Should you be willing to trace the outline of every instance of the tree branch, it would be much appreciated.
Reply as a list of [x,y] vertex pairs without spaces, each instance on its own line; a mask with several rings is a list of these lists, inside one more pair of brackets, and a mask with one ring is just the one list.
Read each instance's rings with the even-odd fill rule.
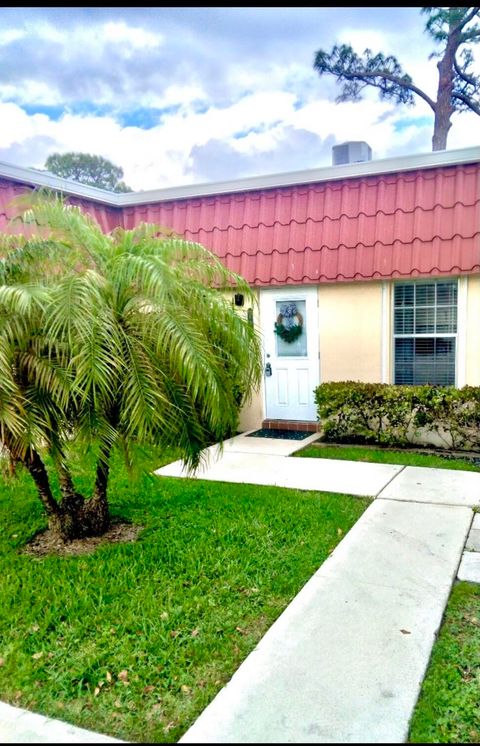
[[459,92],[453,92],[452,97],[462,102],[476,114],[480,116],[480,106],[475,103],[467,96]]
[[456,25],[453,30],[455,32],[460,29],[462,29],[480,12],[480,7],[472,7],[469,13],[468,12],[465,18]]
[[467,83],[475,87],[477,84],[475,77],[469,75],[459,67],[458,60],[454,59],[453,63],[456,74],[463,80]]
[[480,28],[476,28],[462,33],[459,43],[459,46],[463,44],[470,43],[477,43],[480,38]]
[[342,73],[343,77],[349,80],[362,80],[369,85],[380,88],[380,85],[373,81],[365,80],[368,78],[374,79],[379,77],[409,90],[424,99],[434,112],[436,111],[436,103],[426,94],[420,89],[412,83],[407,83],[402,79],[394,75],[387,73],[376,72],[372,73],[354,73],[350,74],[346,72]]

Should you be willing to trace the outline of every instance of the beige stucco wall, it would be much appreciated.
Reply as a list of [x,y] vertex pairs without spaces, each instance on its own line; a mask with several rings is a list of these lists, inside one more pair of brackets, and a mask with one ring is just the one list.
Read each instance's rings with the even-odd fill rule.
[[[239,430],[243,432],[260,428],[264,417],[264,405],[263,382],[259,389],[253,392],[250,400],[242,409],[240,413]],[[237,312],[246,315],[250,306],[253,311],[253,319],[256,330],[259,331],[259,293],[257,289],[254,292],[255,298],[255,302],[252,307],[251,303],[246,302],[245,306],[236,308]],[[231,296],[233,300],[233,292]]]
[[263,392],[262,388],[252,394],[253,395],[248,405],[244,406],[240,414],[239,431],[242,432],[259,429],[261,427],[264,417],[263,410],[264,406],[263,401]]
[[[392,281],[322,284],[318,286],[320,370],[320,382],[334,381],[393,382]],[[459,325],[464,325],[464,342],[459,345],[459,354],[465,359],[457,361],[458,369],[464,369],[464,381],[459,381],[459,385],[480,385],[480,276],[472,275],[466,279],[467,287],[465,313],[461,314],[459,308]],[[251,402],[241,411],[240,430],[244,431],[259,428],[264,418],[264,395],[263,385],[253,395]],[[254,323],[259,329],[259,312],[257,304],[254,308]],[[258,302],[259,294],[257,290],[256,297]],[[459,328],[459,337],[463,334]]]
[[480,276],[473,276],[468,276],[467,287],[465,351],[466,355],[465,368],[465,383],[469,385],[476,386],[480,386]]
[[[320,382],[335,380],[381,381],[382,369],[382,283],[378,282],[323,284],[318,287],[319,315],[320,372]],[[240,430],[244,431],[259,428],[265,418],[263,383],[259,390],[254,392],[251,402],[242,409],[240,420]],[[254,307],[254,323],[259,330],[259,310],[258,305]],[[387,313],[389,313],[390,288],[387,288],[384,302]],[[389,360],[385,365],[389,375]],[[258,301],[259,295],[258,290],[256,296]]]
[[320,374],[320,382],[337,381],[347,381],[380,382],[382,378],[382,282],[357,282],[357,283],[320,284],[318,291],[319,313]]

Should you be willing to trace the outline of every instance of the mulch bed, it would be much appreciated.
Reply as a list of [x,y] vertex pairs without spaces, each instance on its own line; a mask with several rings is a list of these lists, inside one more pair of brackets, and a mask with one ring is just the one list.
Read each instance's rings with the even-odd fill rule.
[[49,528],[37,534],[33,538],[20,552],[38,557],[43,557],[48,555],[65,556],[88,554],[94,552],[97,547],[106,543],[133,542],[137,540],[139,534],[145,527],[125,522],[119,522],[111,525],[110,529],[102,536],[77,539],[67,542],[62,542]]

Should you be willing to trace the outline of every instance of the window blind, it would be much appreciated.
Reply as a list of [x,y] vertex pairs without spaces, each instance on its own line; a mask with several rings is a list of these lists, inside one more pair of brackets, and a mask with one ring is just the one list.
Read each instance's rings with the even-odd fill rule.
[[394,379],[396,384],[418,384],[455,385],[456,368],[457,302],[458,294],[457,281],[444,281],[415,282],[394,285]]

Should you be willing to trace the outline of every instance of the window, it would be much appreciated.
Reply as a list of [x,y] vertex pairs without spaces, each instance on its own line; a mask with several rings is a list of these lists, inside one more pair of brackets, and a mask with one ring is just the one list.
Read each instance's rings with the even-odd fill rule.
[[288,342],[276,335],[277,357],[307,357],[306,311],[306,300],[299,300],[288,299],[280,301],[276,301],[276,323],[288,328],[301,326],[301,333],[292,341]]
[[442,281],[414,282],[394,285],[394,380],[396,384],[420,384],[455,385],[457,329],[457,280],[453,281]]

